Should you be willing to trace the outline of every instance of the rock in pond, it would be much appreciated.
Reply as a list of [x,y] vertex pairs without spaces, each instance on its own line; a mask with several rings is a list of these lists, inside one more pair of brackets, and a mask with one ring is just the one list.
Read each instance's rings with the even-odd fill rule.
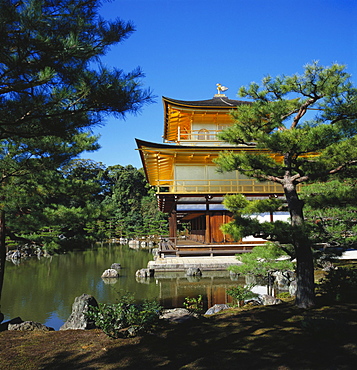
[[121,269],[121,264],[119,263],[114,263],[111,265],[111,269],[113,269],[117,270],[117,271]]
[[119,274],[117,270],[112,268],[110,269],[105,270],[101,276],[103,278],[118,278],[119,276]]
[[136,277],[144,278],[153,277],[155,272],[155,270],[153,269],[143,268],[141,269],[136,271]]
[[202,276],[202,273],[200,269],[201,268],[191,267],[186,270],[186,276]]
[[66,322],[60,327],[60,330],[67,330],[71,329],[78,330],[84,330],[96,328],[93,320],[88,318],[87,314],[91,307],[98,307],[98,304],[96,300],[93,296],[87,294],[83,294],[80,296],[75,298],[75,300],[72,306],[72,312],[70,316]]

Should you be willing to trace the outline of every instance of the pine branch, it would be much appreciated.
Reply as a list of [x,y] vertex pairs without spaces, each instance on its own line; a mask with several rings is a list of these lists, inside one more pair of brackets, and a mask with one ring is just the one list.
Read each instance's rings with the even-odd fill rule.
[[302,104],[293,120],[291,127],[291,129],[292,129],[296,128],[299,123],[301,119],[306,113],[308,109],[308,107],[312,105],[317,101],[323,97],[321,96],[316,96],[313,98],[311,98],[308,100],[303,104]]

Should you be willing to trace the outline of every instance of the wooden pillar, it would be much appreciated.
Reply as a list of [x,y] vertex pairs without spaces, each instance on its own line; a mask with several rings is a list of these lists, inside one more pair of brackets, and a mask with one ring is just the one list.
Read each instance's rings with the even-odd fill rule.
[[[223,211],[222,220],[222,224],[225,224],[227,222],[226,219],[226,211]],[[223,237],[223,241],[225,244],[226,240],[226,233],[225,235],[222,231]]]
[[211,199],[212,198],[208,195],[206,195],[206,206],[205,225],[205,238],[204,242],[208,244],[212,242],[211,227],[211,215],[209,205],[209,199]]
[[210,244],[212,239],[211,236],[211,216],[210,212],[206,212],[206,216],[205,222],[206,220],[205,237],[205,243]]
[[173,211],[172,211],[169,217],[169,237],[172,238],[176,238],[177,236],[177,221],[176,210],[175,210]]

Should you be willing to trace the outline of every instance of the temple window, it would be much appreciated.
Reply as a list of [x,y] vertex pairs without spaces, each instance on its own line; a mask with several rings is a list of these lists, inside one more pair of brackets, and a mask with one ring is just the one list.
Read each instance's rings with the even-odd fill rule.
[[198,132],[197,139],[202,141],[205,140],[210,140],[210,135],[208,130],[206,129],[200,129]]

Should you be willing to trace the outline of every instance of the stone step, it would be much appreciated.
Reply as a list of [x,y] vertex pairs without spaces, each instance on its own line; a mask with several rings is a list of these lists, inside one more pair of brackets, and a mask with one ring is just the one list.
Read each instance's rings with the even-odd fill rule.
[[217,270],[215,271],[225,270],[232,265],[238,265],[242,263],[236,259],[235,256],[218,256],[212,257],[204,256],[200,257],[194,256],[196,257],[174,257],[158,258],[154,261],[149,261],[147,267],[156,271],[184,271],[191,267],[195,267],[199,268],[203,271]]

